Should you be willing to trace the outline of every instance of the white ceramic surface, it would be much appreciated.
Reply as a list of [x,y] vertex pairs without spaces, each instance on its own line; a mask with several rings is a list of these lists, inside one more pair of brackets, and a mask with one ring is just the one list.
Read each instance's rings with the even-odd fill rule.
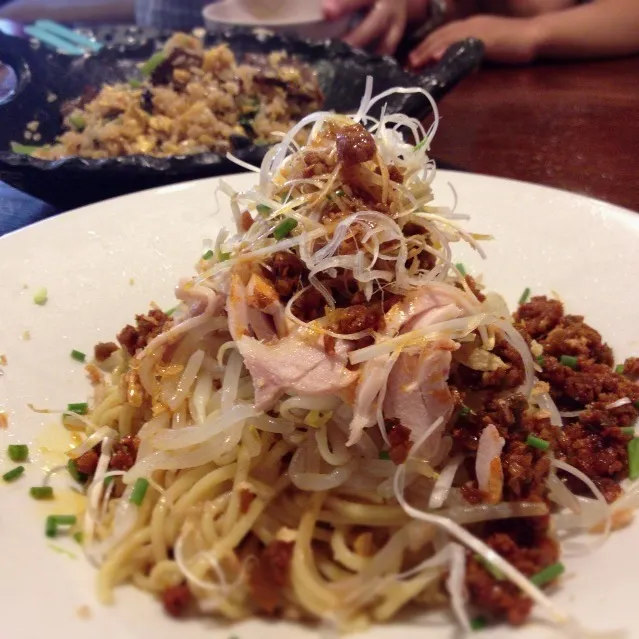
[[204,7],[203,14],[206,27],[214,31],[226,29],[232,26],[238,26],[267,29],[279,33],[293,33],[301,37],[314,40],[337,39],[346,33],[349,25],[349,17],[332,21],[324,20],[320,0],[240,0],[222,0]]
[[[203,620],[176,622],[165,617],[156,601],[127,587],[117,591],[115,607],[104,608],[95,601],[93,569],[86,563],[72,540],[48,541],[44,535],[44,517],[56,506],[39,504],[28,498],[28,487],[41,481],[42,468],[64,460],[55,416],[32,413],[26,403],[59,408],[87,398],[89,390],[81,365],[68,357],[72,348],[90,352],[94,342],[109,340],[137,312],[145,311],[153,300],[165,308],[173,306],[172,287],[179,277],[187,274],[202,251],[202,239],[213,237],[218,227],[230,217],[226,208],[216,215],[215,180],[204,180],[136,194],[77,210],[0,239],[0,352],[9,360],[0,379],[0,409],[9,411],[9,429],[0,433],[0,473],[13,466],[6,457],[7,443],[29,443],[33,454],[26,476],[13,484],[0,483],[0,599],[2,639],[90,637],[94,639],[227,639],[233,635],[241,639],[280,639],[283,633],[292,639],[315,636],[310,630],[278,623],[249,622],[233,627]],[[639,306],[634,298],[639,267],[639,216],[597,201],[551,189],[487,177],[441,172],[435,182],[439,202],[450,204],[454,198],[448,184],[453,183],[459,198],[458,210],[471,213],[470,230],[494,234],[495,240],[486,244],[489,260],[484,263],[464,248],[458,256],[473,274],[484,272],[486,282],[513,304],[527,285],[536,293],[559,292],[571,313],[584,313],[615,348],[618,358],[639,352]],[[625,628],[629,637],[639,637],[635,611],[636,585],[639,572],[639,526],[617,532],[601,550],[589,557],[566,557],[567,575],[553,597],[557,604],[575,614],[585,625],[598,629]],[[369,631],[369,639],[447,639],[459,636],[447,616],[437,615],[418,620],[412,618]],[[480,636],[539,639],[561,636],[537,623],[516,631],[508,628],[492,629]],[[44,285],[50,298],[44,307],[33,304],[33,292]],[[228,179],[235,187],[249,187],[254,176],[244,175]],[[42,445],[59,452],[41,452]],[[58,510],[71,508],[66,502]]]

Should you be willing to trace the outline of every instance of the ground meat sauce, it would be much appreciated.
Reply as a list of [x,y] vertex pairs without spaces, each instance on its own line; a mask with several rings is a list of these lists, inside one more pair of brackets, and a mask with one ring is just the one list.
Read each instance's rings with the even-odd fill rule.
[[243,232],[247,232],[251,227],[253,225],[254,221],[248,210],[244,210],[241,215],[240,220],[240,227]]
[[269,259],[265,261],[264,274],[272,283],[275,289],[280,296],[283,302],[287,302],[295,292],[307,284],[308,269],[302,260],[292,253],[284,251],[278,251]]
[[162,602],[165,610],[170,616],[178,618],[184,616],[188,610],[193,600],[193,596],[187,584],[185,583],[168,588],[161,595]]
[[369,161],[375,156],[376,148],[376,144],[372,135],[360,124],[354,124],[340,129],[336,137],[336,146],[338,158],[345,168]]
[[99,454],[95,449],[91,449],[76,459],[75,461],[78,472],[88,477],[92,477],[96,470],[99,458]]
[[403,464],[406,460],[413,444],[410,437],[411,433],[410,429],[401,424],[399,420],[395,418],[390,418],[385,420],[385,424],[387,431],[389,443],[390,444],[389,455],[392,462],[397,465]]
[[[547,535],[547,518],[540,517],[505,521],[493,526],[488,526],[483,536],[486,543],[525,575],[531,576],[556,562],[559,556],[559,549],[557,543]],[[474,555],[469,553],[466,570],[466,585],[470,600],[477,607],[495,617],[506,617],[511,624],[519,625],[525,622],[532,608],[532,601],[507,579],[496,579]]]
[[139,446],[139,438],[129,435],[124,437],[118,442],[114,444],[113,451],[109,464],[109,470],[128,471],[135,463]]
[[367,330],[374,331],[379,331],[384,325],[384,313],[381,303],[373,304],[359,304],[342,309],[339,309],[334,312],[335,319],[331,322],[328,328],[333,332],[344,334],[352,334]]
[[116,352],[120,348],[113,342],[108,342],[106,343],[99,343],[95,345],[94,350],[94,357],[96,361],[100,362],[104,362],[110,357],[112,353]]
[[635,378],[639,377],[639,357],[630,357],[625,360],[623,367],[623,374],[630,377]]
[[249,578],[249,582],[254,601],[260,610],[269,615],[276,613],[283,603],[282,590],[289,584],[289,572],[294,543],[275,540],[268,545],[259,555],[257,564],[252,568]]
[[244,513],[248,512],[249,507],[255,498],[255,494],[248,490],[242,489],[240,492],[239,501],[240,499],[240,512]]
[[163,331],[167,323],[171,321],[170,317],[162,311],[158,309],[152,309],[147,315],[136,315],[136,327],[129,325],[125,326],[117,336],[118,342],[128,351],[129,355],[134,356],[138,350],[143,349],[152,339]]

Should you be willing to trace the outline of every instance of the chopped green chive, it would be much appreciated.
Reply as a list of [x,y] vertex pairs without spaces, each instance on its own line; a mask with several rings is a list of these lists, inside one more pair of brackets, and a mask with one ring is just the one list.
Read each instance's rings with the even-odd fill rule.
[[519,305],[525,304],[530,296],[531,290],[528,286],[523,292],[519,300]]
[[87,415],[89,408],[88,403],[72,403],[68,404],[67,410],[70,412],[81,415]]
[[461,407],[460,411],[460,415],[462,416],[466,416],[470,414],[471,413],[471,409],[465,405]]
[[476,554],[474,557],[478,563],[480,563],[496,580],[500,581],[506,578],[504,574],[500,569],[480,555]]
[[455,266],[462,276],[465,277],[467,274],[467,272],[463,263],[457,263]]
[[220,251],[219,256],[219,261],[221,262],[228,261],[231,257],[231,253],[228,253]]
[[577,357],[565,355],[560,356],[560,363],[563,365],[573,369],[576,369],[578,362],[578,361]]
[[166,59],[166,55],[161,51],[154,54],[141,66],[140,70],[142,74],[146,77],[150,76]]
[[70,459],[67,464],[67,469],[69,473],[74,480],[79,483],[85,483],[87,479],[87,475],[79,471],[77,465],[76,461],[74,459]]
[[26,155],[32,155],[36,151],[41,148],[37,146],[20,144],[21,143],[11,142],[11,148],[14,153]]
[[550,446],[549,442],[543,439],[537,437],[533,435],[529,434],[526,440],[526,444],[530,446],[544,451],[548,450]]
[[209,249],[209,250],[205,252],[202,256],[203,261],[204,260],[208,260],[211,259],[214,255],[214,251]]
[[621,432],[625,435],[630,436],[634,436],[636,431],[635,432],[635,427],[631,426],[627,427],[624,427],[620,428]]
[[73,536],[74,540],[79,544],[82,544],[83,542],[83,532],[77,531],[79,532],[74,533]]
[[177,310],[180,306],[179,304],[167,310],[165,313],[168,317],[171,317]]
[[269,206],[262,204],[257,204],[256,208],[258,213],[262,215],[269,215],[272,211],[272,210]]
[[72,526],[76,524],[78,518],[74,515],[51,515],[47,517],[45,524],[45,533],[47,537],[56,537],[58,533],[58,526]]
[[114,476],[112,475],[108,475],[110,476],[105,477],[103,481],[104,488],[110,485],[114,480]]
[[634,438],[629,441],[627,446],[629,470],[629,476],[631,480],[635,480],[639,478],[639,438]]
[[135,484],[130,497],[129,501],[134,504],[140,506],[144,498],[148,488],[149,484],[148,480],[144,478],[138,478]]
[[544,366],[545,362],[545,361],[544,357],[540,355],[541,356],[536,357],[535,360],[538,365],[542,367]]
[[541,570],[530,578],[531,582],[538,587],[541,587],[553,581],[563,574],[565,570],[565,568],[562,563],[558,562]]
[[23,474],[25,470],[24,466],[19,466],[9,471],[3,475],[2,474],[2,479],[6,482],[11,482],[17,479]]
[[85,362],[86,360],[86,354],[80,351],[76,350],[72,350],[71,353],[71,357],[75,360],[81,362]]
[[337,197],[342,197],[346,194],[345,193],[343,189],[338,189],[335,193],[334,195]]
[[34,303],[40,305],[45,305],[48,300],[48,293],[46,287],[41,287],[34,293],[33,299]]
[[30,496],[37,500],[47,500],[53,498],[53,488],[49,486],[39,486],[35,487],[30,487]]
[[427,138],[425,138],[417,144],[414,148],[414,151],[418,151],[425,146],[427,142]]
[[132,78],[132,79],[129,80],[128,83],[132,88],[136,89],[141,87],[142,86],[142,82],[140,80]]
[[29,449],[27,445],[23,444],[12,444],[14,445],[9,445],[7,450],[9,458],[14,462],[23,462],[27,460],[29,453]]
[[633,407],[637,410],[639,410],[639,400],[633,403]]
[[390,460],[390,455],[389,451],[380,451],[378,457],[381,460]]
[[623,374],[624,372],[624,365],[622,364],[620,364],[615,367],[615,373],[619,374]]
[[81,132],[86,128],[86,120],[80,115],[74,115],[69,117],[69,122],[76,131]]
[[485,618],[480,616],[475,618],[470,621],[470,626],[473,631],[478,631],[483,629],[486,627],[487,623]]
[[297,220],[290,218],[286,218],[275,227],[273,234],[276,240],[281,240],[289,235],[290,233],[298,224]]

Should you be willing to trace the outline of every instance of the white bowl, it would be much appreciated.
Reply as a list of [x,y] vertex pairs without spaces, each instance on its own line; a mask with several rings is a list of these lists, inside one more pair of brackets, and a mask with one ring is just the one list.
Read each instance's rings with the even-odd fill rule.
[[235,26],[266,29],[278,33],[290,33],[313,40],[338,39],[346,33],[349,27],[350,16],[330,22],[323,17],[320,1],[310,0],[222,0],[206,6],[202,11],[206,27],[211,31],[219,31]]

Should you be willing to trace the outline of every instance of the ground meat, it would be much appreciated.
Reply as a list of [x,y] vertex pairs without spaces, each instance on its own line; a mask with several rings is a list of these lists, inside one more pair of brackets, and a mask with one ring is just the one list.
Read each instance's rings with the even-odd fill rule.
[[478,301],[483,302],[486,298],[481,291],[475,279],[470,275],[466,275],[465,280],[472,292],[478,300]]
[[255,494],[248,490],[242,489],[239,496],[240,502],[240,510],[243,514],[247,512],[251,504],[255,498]]
[[525,376],[524,366],[518,351],[507,341],[498,335],[493,352],[508,366],[499,368],[493,371],[477,371],[461,364],[457,365],[451,372],[451,381],[460,388],[469,388],[475,390],[484,390],[488,389],[504,391],[514,389],[523,383]]
[[114,445],[112,456],[109,463],[109,470],[128,471],[135,463],[139,445],[139,438],[130,435],[124,437]]
[[179,585],[168,588],[161,595],[163,605],[166,612],[173,617],[181,617],[186,613],[193,599],[193,596],[187,584],[184,583]]
[[91,449],[76,459],[75,461],[78,472],[89,477],[93,476],[96,470],[99,458],[97,450]]
[[104,343],[102,342],[95,345],[94,350],[94,356],[95,360],[99,362],[103,362],[107,360],[111,355],[120,348],[113,342],[108,342]]
[[153,309],[146,315],[136,315],[136,327],[129,325],[125,326],[117,336],[117,340],[128,352],[133,357],[139,349],[143,349],[152,339],[163,331],[167,323],[171,321],[171,318],[159,309]]
[[[558,547],[556,542],[546,535],[544,521],[531,521],[524,519],[519,519],[497,527],[505,530],[491,533],[485,538],[487,544],[524,574],[530,576],[558,561]],[[520,625],[527,619],[532,607],[532,601],[522,593],[520,589],[507,579],[496,579],[472,553],[468,557],[466,573],[466,584],[471,602],[482,610],[497,618],[506,617],[511,624]],[[531,518],[531,520],[543,520],[547,518]]]
[[385,425],[388,432],[388,438],[390,446],[389,454],[392,462],[397,465],[403,464],[406,460],[413,443],[411,440],[411,430],[402,425],[398,419],[394,418],[385,419]]
[[391,164],[386,168],[388,168],[389,176],[390,180],[399,184],[403,184],[404,176],[401,170],[396,166]]
[[524,330],[527,335],[534,339],[539,340],[547,335],[559,322],[563,316],[563,305],[557,300],[550,300],[543,296],[535,296],[528,303],[520,305],[514,316],[516,322],[519,328]]
[[[593,414],[581,419],[593,420],[585,423],[570,424],[563,429],[563,437],[559,445],[560,456],[569,464],[582,471],[598,485],[608,501],[614,501],[621,491],[617,483],[628,475],[628,463],[627,444],[631,437],[624,434],[617,426],[601,426],[602,416]],[[569,475],[567,481],[573,490],[580,493],[588,490],[583,483]]]
[[372,135],[360,124],[354,124],[343,128],[337,133],[336,140],[336,145],[338,158],[341,163],[346,167],[352,166],[366,162],[370,160],[374,157],[376,149],[375,141]]
[[460,490],[462,496],[469,504],[476,505],[482,503],[484,495],[477,486],[476,482],[468,482],[463,485]]
[[276,540],[270,543],[259,555],[257,563],[250,572],[249,581],[254,601],[259,609],[270,615],[275,613],[282,604],[282,591],[289,581],[289,572],[294,543]]
[[528,445],[523,441],[508,442],[502,455],[502,466],[504,474],[504,489],[503,496],[505,501],[529,500],[533,498],[544,498],[547,491],[545,483],[550,470],[550,459],[547,453],[538,450]]
[[270,259],[265,262],[264,274],[270,280],[283,301],[288,301],[294,293],[305,285],[308,271],[304,263],[297,256],[292,253],[284,251],[277,251]]
[[323,316],[326,303],[321,293],[314,288],[309,288],[296,299],[292,306],[292,311],[295,316],[306,322],[310,322]]
[[240,220],[240,227],[243,232],[247,232],[251,227],[253,225],[254,221],[248,210],[244,210],[241,215]]
[[310,178],[316,176],[325,174],[330,172],[331,168],[328,163],[328,159],[320,153],[315,151],[309,151],[304,156],[304,162],[306,166],[301,175],[305,178]]
[[625,360],[623,367],[623,374],[634,378],[639,377],[639,357],[630,357]]
[[366,330],[379,331],[384,325],[384,314],[381,304],[359,304],[343,309],[338,309],[335,313],[335,319],[330,323],[329,330],[342,334],[351,334]]
[[565,316],[560,321],[558,325],[548,333],[546,337],[540,341],[544,348],[544,353],[558,358],[564,355],[574,356],[586,360],[611,366],[613,362],[612,351],[607,345],[603,343],[601,335],[595,330],[583,322],[583,317],[577,316]]

